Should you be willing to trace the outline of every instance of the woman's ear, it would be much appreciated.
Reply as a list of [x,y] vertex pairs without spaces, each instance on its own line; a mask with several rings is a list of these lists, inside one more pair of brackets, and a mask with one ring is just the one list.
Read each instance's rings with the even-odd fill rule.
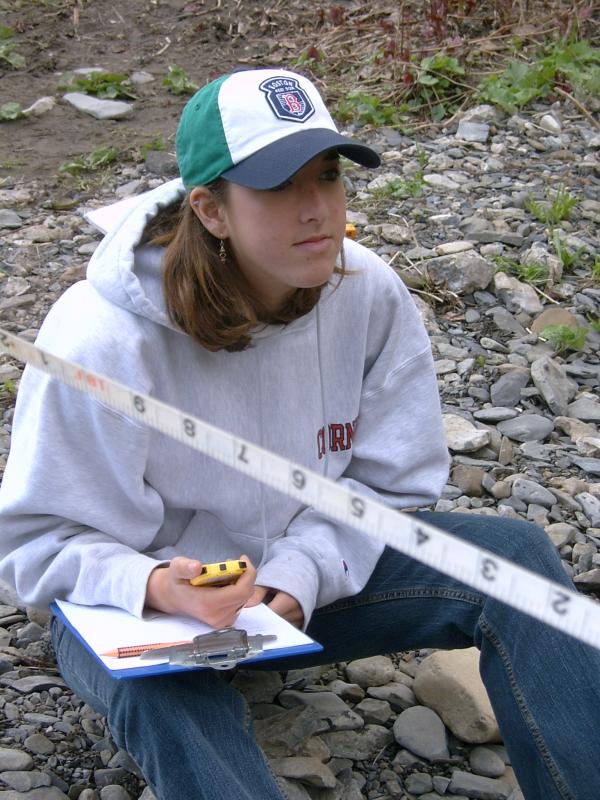
[[226,224],[224,218],[222,202],[206,187],[196,187],[190,192],[189,201],[192,209],[204,226],[214,237],[221,239],[227,238],[228,233]]

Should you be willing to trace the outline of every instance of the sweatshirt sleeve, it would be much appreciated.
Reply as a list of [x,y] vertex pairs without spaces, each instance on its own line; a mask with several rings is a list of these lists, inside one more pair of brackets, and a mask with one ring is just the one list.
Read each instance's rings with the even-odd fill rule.
[[[360,408],[352,444],[352,460],[338,482],[351,491],[398,509],[429,505],[437,499],[447,479],[449,458],[443,427],[437,384],[429,341],[415,306],[405,287],[398,281],[378,306],[379,315],[371,341],[371,352],[366,353],[367,368],[361,391]],[[306,625],[314,609],[359,592],[364,588],[384,548],[379,541],[330,519],[310,507],[303,510],[290,524],[285,535],[273,545],[269,559],[259,570],[257,583],[287,592],[300,601]]]
[[[27,604],[45,606],[57,597],[86,605],[111,604],[140,616],[144,605],[147,577],[158,562],[138,552],[148,549],[163,519],[163,503],[157,492],[142,479],[149,443],[149,430],[117,414],[91,398],[28,366],[23,375],[13,422],[12,446],[0,493],[0,577],[15,587],[18,595]],[[120,453],[117,464],[113,453]]]

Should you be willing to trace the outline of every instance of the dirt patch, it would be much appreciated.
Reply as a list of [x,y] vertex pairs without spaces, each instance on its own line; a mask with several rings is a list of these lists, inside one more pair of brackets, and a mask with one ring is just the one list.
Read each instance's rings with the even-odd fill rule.
[[[212,0],[208,3],[173,0],[128,0],[122,4],[113,0],[92,0],[76,3],[57,0],[2,0],[3,24],[15,31],[15,50],[26,58],[26,70],[6,70],[1,74],[2,102],[17,101],[25,108],[42,96],[55,96],[58,104],[47,114],[2,124],[0,146],[0,176],[50,179],[71,157],[111,145],[123,151],[148,143],[160,137],[170,148],[179,114],[188,97],[173,95],[161,84],[171,64],[182,67],[194,83],[201,85],[214,76],[242,64],[284,64],[315,20],[314,11],[298,9],[266,9],[263,4],[236,0]],[[155,77],[154,81],[138,87],[132,117],[117,121],[101,121],[78,111],[64,101],[58,87],[61,74],[83,67],[100,67],[108,71],[127,73],[144,70]],[[285,45],[280,34],[293,19],[293,36],[286,35]]]

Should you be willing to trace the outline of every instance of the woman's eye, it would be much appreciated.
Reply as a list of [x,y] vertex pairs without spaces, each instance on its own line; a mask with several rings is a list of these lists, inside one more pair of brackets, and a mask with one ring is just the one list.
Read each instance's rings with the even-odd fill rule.
[[323,173],[322,178],[327,181],[334,181],[341,176],[341,170],[337,167],[330,169]]

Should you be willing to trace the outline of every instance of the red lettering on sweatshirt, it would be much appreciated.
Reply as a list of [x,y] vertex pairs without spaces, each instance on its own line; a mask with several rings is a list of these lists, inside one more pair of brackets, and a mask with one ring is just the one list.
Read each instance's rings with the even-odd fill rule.
[[320,459],[324,457],[327,451],[332,452],[337,452],[349,450],[352,446],[353,437],[356,429],[357,419],[351,422],[339,423],[330,423],[325,429],[325,425],[317,431],[317,442],[318,458]]

